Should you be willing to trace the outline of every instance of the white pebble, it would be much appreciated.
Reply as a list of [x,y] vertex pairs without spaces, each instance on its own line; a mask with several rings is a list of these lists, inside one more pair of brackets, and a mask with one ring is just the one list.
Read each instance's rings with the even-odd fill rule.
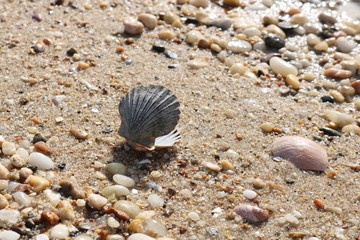
[[337,126],[342,127],[343,127],[352,123],[355,121],[353,117],[350,115],[336,111],[332,110],[327,110],[324,114],[325,118],[335,123]]
[[[93,240],[93,237],[91,237],[85,234],[82,234],[74,238],[74,240]],[[108,240],[108,237],[105,239]]]
[[205,8],[209,6],[210,4],[210,0],[189,0],[189,4],[194,6],[197,7],[201,7]]
[[118,174],[116,174],[113,176],[113,180],[118,184],[124,186],[128,188],[133,188],[135,185],[135,181],[131,178],[124,175]]
[[20,206],[27,207],[31,206],[32,201],[31,197],[30,197],[26,194],[23,192],[18,191],[18,192],[13,193],[12,196],[14,199]]
[[236,39],[238,38],[233,38],[228,42],[227,47],[228,50],[233,52],[234,53],[242,53],[250,51],[252,48],[251,44],[249,42],[242,40]]
[[243,193],[244,197],[251,200],[255,198],[256,198],[257,194],[255,191],[249,190],[244,190]]
[[10,224],[14,224],[20,221],[20,212],[18,210],[8,209],[4,209],[0,210],[0,222],[2,222]]
[[198,213],[194,212],[190,212],[189,211],[188,216],[192,221],[199,221],[200,219],[200,215],[199,217]]
[[229,149],[224,153],[224,157],[227,158],[228,158],[232,159],[237,160],[240,156],[237,152],[231,149]]
[[1,164],[0,165],[0,179],[7,179],[9,174],[9,170],[4,166]]
[[54,207],[58,205],[58,202],[59,204],[61,200],[61,196],[60,193],[58,193],[50,189],[46,189],[45,191],[44,189],[44,194],[49,202],[50,202],[53,207],[54,205]]
[[206,161],[204,161],[202,162],[202,166],[203,166],[213,171],[218,172],[221,170],[221,167],[218,165],[217,164]]
[[272,57],[270,60],[270,66],[273,72],[277,74],[280,74],[285,77],[290,74],[297,76],[298,72],[297,68],[291,64],[278,57]]
[[101,193],[104,197],[108,198],[115,197],[117,198],[125,196],[130,195],[130,193],[129,189],[124,186],[118,185],[111,185],[113,186],[109,186],[102,189]]
[[343,52],[344,53],[349,53],[356,47],[356,43],[352,40],[349,39],[345,37],[338,37],[336,41],[336,45],[339,51]]
[[49,240],[49,237],[45,234],[40,234],[35,236],[35,240]]
[[40,170],[47,170],[55,168],[55,165],[53,161],[47,156],[41,153],[35,152],[34,152],[30,154],[29,158],[29,162],[30,164],[35,166]]
[[9,230],[5,230],[0,232],[0,239],[3,240],[16,240],[20,238],[20,235],[16,232]]
[[242,33],[246,35],[248,37],[261,36],[261,32],[258,28],[252,27],[245,29]]
[[56,224],[50,231],[50,236],[51,238],[60,239],[64,239],[68,237],[69,235],[69,231],[67,226],[63,224]]
[[89,205],[92,207],[96,209],[100,209],[107,204],[108,201],[107,198],[104,197],[98,194],[90,194],[88,198]]
[[140,233],[134,233],[136,234],[132,234],[128,239],[129,240],[155,240],[155,238],[153,238],[147,235]]
[[113,228],[117,228],[121,225],[120,224],[114,217],[110,217],[107,219],[107,223],[109,227]]
[[284,218],[285,218],[286,221],[294,225],[295,225],[299,224],[299,220],[292,214],[286,214]]
[[153,209],[160,208],[164,205],[164,201],[161,197],[156,194],[152,194],[148,197],[148,201],[150,205]]
[[5,140],[2,144],[2,153],[5,155],[11,156],[15,154],[16,152],[16,145],[14,143],[6,141]]
[[160,222],[156,220],[152,219],[148,219],[143,221],[143,233],[154,236],[158,237],[167,235],[167,228]]

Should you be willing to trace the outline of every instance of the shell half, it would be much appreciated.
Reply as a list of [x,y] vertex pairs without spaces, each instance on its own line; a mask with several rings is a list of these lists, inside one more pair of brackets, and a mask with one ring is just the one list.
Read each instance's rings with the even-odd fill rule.
[[171,93],[171,91],[164,87],[156,85],[152,85],[148,86],[140,86],[133,89],[122,98],[119,105],[119,109],[121,120],[121,125],[118,134],[127,139],[129,145],[138,150],[152,150],[155,146],[155,140],[159,137],[164,137],[157,141],[168,145],[169,141],[175,143],[178,139],[172,131],[174,130],[178,122],[180,112],[179,107],[180,105],[175,95]]

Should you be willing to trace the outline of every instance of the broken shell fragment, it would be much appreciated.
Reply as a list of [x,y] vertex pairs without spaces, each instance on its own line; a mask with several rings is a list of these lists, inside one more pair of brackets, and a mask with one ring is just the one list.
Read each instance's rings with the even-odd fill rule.
[[324,171],[329,165],[328,161],[328,157],[325,149],[320,145],[308,139],[302,137],[296,136],[285,136],[275,140],[272,151],[274,157],[278,157],[289,160],[291,162],[297,167],[303,169],[311,170]]
[[244,219],[250,223],[258,223],[263,222],[268,220],[269,216],[267,211],[255,206],[242,204],[233,210]]
[[133,89],[122,98],[119,105],[119,110],[121,118],[121,125],[119,131],[119,135],[124,137],[132,148],[139,151],[153,150],[156,147],[171,147],[181,138],[178,132],[175,128],[178,122],[180,113],[178,100],[174,94],[164,87],[155,85],[151,85],[149,86],[140,86]]

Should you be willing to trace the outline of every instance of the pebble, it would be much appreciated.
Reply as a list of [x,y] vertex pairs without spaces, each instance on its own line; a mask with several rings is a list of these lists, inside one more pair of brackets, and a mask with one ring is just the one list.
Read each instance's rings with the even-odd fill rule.
[[123,196],[128,196],[131,194],[128,188],[124,186],[120,185],[111,185],[113,186],[109,186],[102,189],[101,194],[105,197],[109,199],[116,198],[125,197]]
[[311,81],[315,79],[315,74],[314,74],[310,72],[305,72],[303,76],[303,79],[307,81]]
[[310,33],[312,34],[308,34],[306,40],[308,45],[313,46],[321,42],[321,37],[320,39],[317,35]]
[[88,133],[86,131],[79,129],[71,129],[70,132],[70,134],[74,136],[75,138],[80,140],[84,140],[88,138]]
[[210,0],[189,0],[188,2],[189,4],[194,6],[197,7],[207,8],[210,4]]
[[262,179],[256,178],[252,181],[252,183],[254,186],[254,187],[258,188],[262,188],[266,187],[266,184]]
[[40,170],[49,170],[55,168],[55,165],[53,161],[47,156],[41,153],[35,152],[34,152],[29,155],[29,163],[34,166],[38,168]]
[[314,46],[314,49],[319,52],[324,51],[326,51],[328,48],[329,47],[327,42],[323,41],[322,41],[318,43]]
[[5,140],[2,144],[2,152],[4,155],[11,156],[15,154],[16,152],[16,147],[15,143],[10,142],[6,141]]
[[299,14],[295,14],[291,17],[290,21],[295,24],[298,24],[303,25],[309,21],[308,17],[302,14],[298,13]]
[[60,239],[64,239],[68,237],[69,237],[69,230],[67,226],[63,224],[57,224],[59,225],[55,225],[50,231],[50,236],[51,238]]
[[83,62],[79,62],[77,68],[79,70],[84,70],[90,67],[90,64]]
[[138,15],[138,21],[139,21],[147,28],[151,30],[155,28],[156,28],[157,24],[157,19],[154,15],[146,13],[142,13]]
[[44,190],[48,187],[50,186],[50,182],[46,179],[42,177],[32,175],[28,177],[25,182],[30,184],[33,188],[33,191],[38,192],[40,192]]
[[327,110],[326,112],[325,110],[324,117],[328,120],[334,122],[337,126],[341,128],[347,125],[351,124],[355,121],[352,116],[347,114],[332,110]]
[[51,225],[55,225],[59,222],[59,218],[57,214],[53,212],[45,210],[41,214],[41,220],[45,222],[47,224]]
[[200,220],[200,217],[198,213],[194,212],[189,212],[187,215],[190,220],[191,218],[191,220],[196,222]]
[[31,206],[32,202],[32,198],[28,196],[28,195],[23,192],[19,192],[21,191],[17,192],[16,192],[12,194],[12,196],[17,203],[21,206],[23,207],[27,207]]
[[50,189],[46,189],[45,191],[44,189],[44,194],[49,202],[51,203],[51,205],[55,207],[56,206],[60,203],[61,199],[61,195],[57,192],[54,191]]
[[49,240],[49,237],[45,234],[40,234],[35,236],[35,240]]
[[[7,180],[0,180],[0,191],[2,191],[8,189],[9,181]],[[1,164],[0,166],[2,166]]]
[[321,127],[323,128],[319,128],[319,131],[323,132],[325,135],[332,136],[340,137],[341,135],[341,133],[331,128],[325,127]]
[[192,30],[188,32],[186,36],[185,41],[189,44],[196,44],[200,41],[199,40],[204,38],[202,34],[202,33],[198,32],[200,31],[194,30]]
[[360,99],[356,99],[355,101],[354,99],[354,105],[355,107],[359,112],[360,108]]
[[148,199],[147,199],[149,203],[152,208],[153,209],[162,208],[164,204],[164,200],[159,196],[156,194],[153,194],[149,195]]
[[272,70],[275,74],[280,74],[285,77],[290,74],[296,76],[297,76],[298,72],[297,68],[291,64],[278,57],[272,57],[270,60],[270,66]]
[[20,216],[20,212],[18,210],[10,209],[4,209],[0,210],[0,222],[2,222],[6,224],[15,224],[20,221],[21,217]]
[[340,37],[336,39],[336,43],[337,49],[341,52],[345,53],[349,53],[354,49],[355,49],[357,45],[356,42],[345,37]]
[[9,203],[6,197],[3,196],[5,195],[0,194],[0,209],[3,209],[9,206]]
[[257,197],[257,193],[254,191],[250,190],[246,189],[248,190],[244,190],[243,193],[244,197],[250,200],[255,199]]
[[221,169],[222,168],[218,165],[217,164],[206,161],[203,161],[202,163],[202,167],[203,165],[204,167],[216,172],[219,172]]
[[240,74],[238,75],[243,76],[246,70],[245,66],[241,63],[236,63],[232,65],[229,70],[230,70],[231,74]]
[[11,230],[4,230],[0,232],[0,239],[3,240],[16,240],[20,238],[20,234],[18,234],[18,233]]
[[114,176],[113,174],[113,178],[114,182],[115,182],[120,185],[124,186],[128,188],[133,188],[135,185],[135,181],[131,178],[124,175],[119,174],[115,174]]
[[242,53],[251,51],[252,47],[250,43],[244,40],[242,40],[235,38],[233,38],[228,42],[227,47],[228,50],[233,52],[234,53]]
[[299,79],[298,77],[291,74],[289,74],[286,76],[286,80],[285,80],[287,84],[293,87],[293,89],[297,90],[300,89],[300,84]]
[[327,153],[325,149],[320,145],[309,139],[297,136],[284,136],[274,140],[272,151],[274,157],[279,157],[290,161],[297,167],[301,169],[311,170],[324,171],[329,166]]
[[96,209],[100,209],[106,205],[108,201],[107,198],[104,197],[98,194],[90,194],[88,197],[88,201],[90,206]]
[[140,208],[135,203],[125,200],[120,200],[116,202],[115,203],[113,207],[118,210],[121,211],[122,211],[129,215],[131,219],[135,219],[136,217],[140,212]]
[[268,212],[258,207],[250,205],[241,204],[236,208],[234,210],[237,214],[241,216],[242,218],[251,223],[258,223],[263,222],[268,220],[269,217]]
[[202,68],[209,66],[210,65],[206,62],[201,60],[195,59],[193,60],[191,60],[187,62],[188,67],[191,69],[197,69],[195,70]]
[[360,80],[356,80],[356,81],[351,82],[350,86],[353,88],[354,88],[356,94],[360,94]]
[[264,36],[264,41],[267,47],[270,48],[279,49],[284,47],[285,45],[285,40],[280,36],[276,34],[268,34]]
[[110,163],[106,165],[105,170],[112,176],[116,174],[118,174],[125,175],[127,171],[127,169],[125,165],[121,163]]
[[9,171],[6,167],[1,164],[0,165],[0,179],[8,179]]
[[228,160],[220,160],[219,163],[221,165],[222,169],[227,170],[233,170],[234,168],[233,164]]
[[131,237],[128,237],[128,240],[156,240],[156,239],[149,236],[145,234],[140,233],[136,233],[129,236]]
[[33,49],[34,48],[35,53],[40,53],[45,51],[45,44],[42,42],[38,42],[34,45]]
[[223,4],[233,7],[239,7],[241,5],[241,1],[239,0],[223,0]]
[[335,24],[337,21],[336,17],[335,15],[330,13],[330,12],[328,13],[322,12],[318,15],[318,19],[322,22],[331,24]]
[[345,97],[339,92],[337,90],[333,90],[328,93],[338,102],[341,103],[345,101]]
[[141,34],[144,30],[144,26],[141,22],[131,18],[127,19],[125,19],[123,23],[124,25],[124,29],[125,33],[132,35],[137,35]]
[[84,198],[85,198],[85,193],[80,186],[74,177],[70,177],[69,179],[60,181],[59,185],[61,186],[61,192],[66,196],[70,196],[75,199]]
[[288,213],[290,214],[286,214],[284,217],[285,220],[289,223],[294,225],[298,225],[299,224],[299,220],[292,214]]
[[270,25],[269,25],[265,28],[264,29],[266,32],[275,34],[283,38],[284,40],[286,37],[286,35],[282,29],[277,26],[273,24],[272,24]]
[[264,122],[266,123],[262,123],[260,126],[261,130],[267,133],[268,133],[272,132],[274,127],[272,123],[268,122]]
[[356,125],[352,124],[348,125],[347,125],[343,127],[341,131],[344,133],[354,133],[358,135],[360,135],[360,127]]
[[221,28],[222,30],[226,30],[230,28],[234,22],[234,20],[230,18],[217,18],[212,21],[211,25]]

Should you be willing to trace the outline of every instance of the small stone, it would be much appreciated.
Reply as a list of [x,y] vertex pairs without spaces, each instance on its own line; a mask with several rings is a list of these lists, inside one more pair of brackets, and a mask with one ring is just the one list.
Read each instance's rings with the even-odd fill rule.
[[198,31],[196,30],[192,30],[188,32],[186,36],[185,41],[189,44],[196,44],[200,41],[199,40],[204,38],[202,34]]
[[257,197],[257,193],[255,191],[249,190],[244,190],[243,193],[244,197],[250,200],[251,200]]
[[187,66],[188,65],[190,69],[195,69],[195,70],[209,66],[209,64],[207,62],[195,59],[193,60],[189,60],[191,61],[187,62]]
[[194,212],[189,212],[187,215],[191,220],[196,222],[200,220],[200,217],[198,213]]
[[292,214],[286,214],[284,217],[286,221],[290,223],[291,224],[295,225],[299,224],[299,220]]
[[60,123],[64,121],[64,118],[62,117],[56,117],[55,120],[56,123]]
[[156,240],[156,239],[149,236],[145,234],[139,233],[135,233],[131,235],[130,236],[128,239],[129,240]]
[[118,198],[130,195],[130,192],[128,188],[124,186],[120,185],[112,185],[107,187],[106,187],[102,189],[101,194],[105,197],[109,199],[114,198]]
[[217,18],[212,21],[211,25],[221,28],[222,30],[226,30],[230,28],[234,22],[234,20],[230,18]]
[[131,219],[135,219],[138,214],[140,213],[140,209],[135,203],[125,200],[120,200],[116,202],[115,203],[113,207],[118,210],[121,211],[122,211],[129,215]]
[[354,99],[354,105],[355,107],[359,112],[360,108],[360,99],[356,99],[355,101]]
[[307,40],[307,44],[311,46],[313,46],[321,42],[321,40],[317,35],[310,33],[312,34],[308,34],[306,40]]
[[227,47],[228,50],[233,52],[234,53],[242,53],[251,51],[252,47],[250,43],[244,40],[240,40],[236,38],[233,38],[228,42]]
[[57,224],[59,225],[55,225],[50,231],[50,237],[56,239],[64,239],[68,237],[69,235],[69,230],[67,226],[63,224]]
[[90,67],[90,64],[82,62],[79,62],[77,68],[79,70],[84,70]]
[[50,158],[45,155],[41,153],[35,152],[34,152],[29,155],[29,163],[34,166],[41,170],[49,170],[55,168],[55,164],[54,163]]
[[291,86],[294,87],[292,88],[296,90],[300,89],[300,84],[299,79],[298,77],[291,74],[288,74],[286,77],[286,83]]
[[341,103],[345,101],[345,97],[339,92],[337,90],[333,90],[328,93],[338,102]]
[[223,4],[233,7],[239,7],[241,4],[240,0],[223,0]]
[[34,146],[35,148],[40,151],[44,152],[48,152],[50,151],[49,148],[45,142],[41,141],[37,142],[34,144]]
[[261,36],[261,32],[258,28],[254,27],[248,27],[250,28],[246,28],[242,33],[246,35],[246,37],[250,38],[251,37],[255,37],[255,36],[259,37]]
[[229,119],[233,119],[237,116],[237,112],[235,110],[231,109],[225,109],[224,112],[224,116]]
[[173,31],[169,30],[163,30],[158,33],[158,38],[164,40],[170,40],[175,38],[176,36],[176,35]]
[[356,94],[360,94],[360,80],[356,80],[356,81],[351,82],[350,86],[353,88],[354,88]]
[[166,12],[164,16],[164,20],[167,24],[171,24],[170,25],[174,23],[175,21],[180,20],[180,18],[176,13],[172,12],[168,11],[170,12]]
[[262,188],[266,187],[266,184],[262,179],[256,178],[252,181],[252,183],[254,186],[254,187],[258,188]]
[[157,237],[157,239],[160,237],[167,235],[167,228],[161,223],[160,222],[153,219],[147,219],[142,222],[143,226],[143,233],[144,233],[151,236]]
[[194,6],[196,7],[200,7],[205,8],[209,6],[210,4],[210,0],[189,0],[188,2],[189,4]]
[[325,118],[329,120],[330,121],[334,122],[338,127],[343,127],[347,125],[351,124],[355,121],[352,116],[344,113],[341,113],[337,111],[331,110],[327,110],[324,114]]
[[210,170],[217,172],[219,172],[221,169],[222,168],[218,165],[217,164],[206,161],[203,161],[202,163],[202,167],[203,165],[204,167],[209,169]]
[[267,133],[268,133],[272,132],[274,127],[272,123],[266,122],[264,124],[263,122],[260,126],[261,130],[262,130]]
[[112,228],[116,228],[120,227],[120,223],[114,218],[113,217],[109,217],[107,220],[107,225]]
[[1,164],[0,165],[0,179],[8,179],[9,174],[9,170],[4,166]]
[[349,53],[354,49],[355,49],[357,45],[355,41],[352,40],[345,37],[340,37],[336,39],[336,45],[339,51],[345,53]]
[[159,171],[155,171],[157,170],[153,171],[150,173],[150,176],[155,179],[157,179],[163,176],[163,174]]
[[44,190],[48,187],[50,186],[50,182],[47,179],[37,176],[32,175],[28,177],[25,182],[30,184],[33,188],[33,191],[38,192],[40,192]]
[[14,143],[6,141],[5,140],[2,144],[2,153],[5,155],[11,156],[15,154],[16,152],[16,145]]
[[244,219],[251,223],[258,223],[262,222],[267,221],[269,217],[268,212],[258,207],[249,205],[241,204],[241,205],[234,209],[234,211]]
[[319,128],[319,131],[323,132],[325,135],[332,136],[340,137],[341,135],[342,134],[337,131],[331,128],[325,127],[321,127],[323,128]]
[[177,59],[178,55],[177,57],[177,54],[171,51],[167,50],[166,49],[163,53],[167,58],[172,59]]
[[331,24],[335,24],[337,22],[336,15],[334,16],[333,14],[329,13],[322,12],[318,15],[318,19],[322,22]]
[[40,53],[45,51],[45,44],[42,42],[38,42],[34,45],[33,49],[34,48],[35,53]]
[[328,48],[329,47],[327,42],[323,41],[322,41],[318,43],[314,46],[314,48],[315,50],[320,52],[322,51],[326,51]]
[[26,193],[18,191],[18,192],[13,193],[12,196],[15,201],[21,206],[23,207],[27,207],[31,206],[32,202],[32,198],[27,195]]
[[303,79],[307,81],[311,81],[315,79],[315,75],[313,73],[309,72],[305,72],[303,76]]
[[150,205],[153,209],[155,209],[163,207],[164,203],[164,201],[161,197],[156,194],[153,194],[149,195],[148,199],[147,199]]
[[124,20],[124,27],[125,33],[132,35],[138,35],[142,33],[144,29],[144,25],[140,22],[134,19],[129,18],[129,19]]
[[285,77],[290,74],[296,76],[297,76],[298,72],[297,68],[291,64],[278,57],[272,57],[270,60],[270,66],[272,70],[275,74],[280,74]]
[[41,213],[41,220],[48,224],[52,225],[56,225],[59,221],[59,216],[54,212],[48,211],[46,210]]
[[240,74],[238,75],[243,76],[246,70],[245,66],[241,63],[237,63],[233,64],[230,68],[231,75],[232,74]]
[[20,238],[20,234],[18,234],[18,233],[11,230],[2,230],[0,233],[0,239],[3,240],[18,240]]
[[3,209],[1,210],[0,211],[0,222],[2,222],[6,224],[15,224],[19,222],[21,218],[20,213],[18,210],[10,209]]
[[112,176],[116,174],[118,174],[125,175],[127,171],[127,169],[125,165],[121,163],[110,163],[106,165],[105,170]]
[[135,181],[131,178],[124,175],[119,174],[115,174],[114,176],[113,174],[113,180],[118,184],[124,186],[128,188],[133,188],[135,185]]
[[51,205],[55,207],[56,206],[60,203],[61,199],[61,195],[57,192],[54,191],[50,189],[46,189],[45,191],[44,189],[44,194],[49,202],[51,203]]
[[234,168],[233,164],[228,160],[220,160],[219,163],[221,165],[222,169],[227,170],[233,170]]
[[79,129],[71,129],[70,132],[70,134],[74,136],[75,138],[80,140],[84,140],[88,138],[88,133],[83,130]]
[[5,208],[9,206],[9,203],[6,197],[3,196],[5,195],[0,194],[0,210]]
[[88,201],[90,206],[96,209],[100,209],[106,205],[108,201],[107,198],[100,196],[102,195],[94,194],[90,194],[88,197]]
[[62,180],[59,184],[61,187],[61,192],[66,196],[70,196],[75,199],[84,198],[85,198],[85,193],[80,186],[74,177],[71,177],[67,180]]
[[147,28],[151,30],[155,28],[157,25],[157,19],[154,15],[146,13],[142,13],[138,15],[138,21],[139,21]]
[[268,34],[264,36],[264,41],[267,47],[277,49],[283,48],[285,45],[285,41],[281,36],[274,34]]
[[290,21],[295,24],[298,24],[303,25],[309,21],[308,17],[300,13],[296,14],[295,14],[291,17]]
[[352,124],[348,125],[347,125],[343,127],[341,131],[344,133],[354,133],[358,135],[360,135],[360,127],[356,125]]
[[286,37],[286,35],[282,29],[277,26],[273,24],[268,25],[266,28],[263,29],[268,33],[270,33],[275,34],[283,38],[284,40]]

